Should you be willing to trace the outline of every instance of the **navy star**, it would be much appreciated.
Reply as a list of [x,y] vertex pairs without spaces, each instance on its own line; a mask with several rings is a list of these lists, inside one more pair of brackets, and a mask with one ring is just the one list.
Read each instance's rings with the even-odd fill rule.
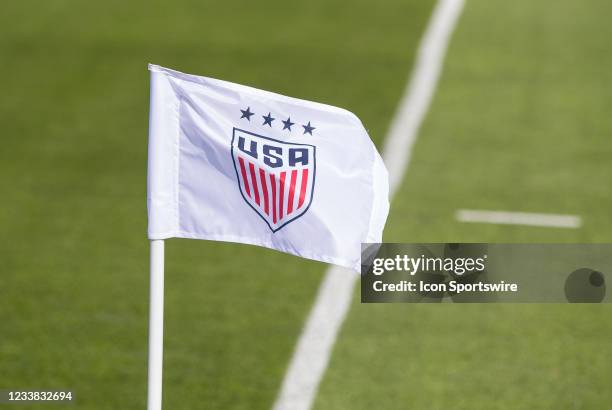
[[289,129],[290,132],[291,130],[291,126],[295,124],[293,121],[292,123],[289,116],[288,119],[285,121],[281,121],[284,125],[282,130]]
[[263,116],[261,117],[265,120],[264,121],[262,125],[266,125],[266,124],[270,126],[271,128],[272,124],[271,123],[276,119],[272,117],[270,112],[267,116]]
[[304,127],[304,133],[302,134],[307,134],[313,135],[312,132],[315,128],[316,127],[312,127],[310,121],[309,121],[307,125],[302,125],[303,129]]
[[246,107],[248,108],[245,110],[239,110],[242,112],[242,116],[239,118],[246,118],[249,122],[251,116],[255,114],[254,113],[250,111],[250,107]]

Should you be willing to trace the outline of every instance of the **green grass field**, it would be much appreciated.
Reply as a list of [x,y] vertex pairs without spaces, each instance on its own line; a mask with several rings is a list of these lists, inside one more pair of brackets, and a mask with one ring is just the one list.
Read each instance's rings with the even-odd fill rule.
[[[612,56],[605,52],[612,31],[605,13],[611,6],[607,2],[527,1],[516,2],[469,0],[447,56],[444,75],[414,151],[414,159],[392,207],[385,234],[385,241],[562,242],[612,242],[612,223],[608,213],[612,205],[610,158],[612,154],[612,126],[605,113],[612,109],[612,90],[605,85],[612,81]],[[358,295],[340,336],[315,409],[601,409],[610,407],[612,370],[607,359],[612,355],[610,305],[360,305]],[[580,214],[585,226],[578,230],[460,223],[453,220],[454,211],[460,208]]]
[[[360,116],[379,148],[411,69],[416,47],[435,2],[422,0],[263,2],[91,2],[26,0],[4,4],[0,19],[0,73],[3,79],[0,113],[4,145],[0,157],[0,388],[73,388],[79,409],[145,409],[148,289],[148,243],[146,239],[146,157],[148,106],[148,62],[348,108]],[[612,240],[610,171],[612,89],[612,56],[607,51],[612,29],[606,20],[612,6],[601,0],[582,2],[469,0],[454,35],[438,91],[414,151],[413,162],[394,201],[384,238],[388,241],[523,241],[602,242]],[[316,409],[467,409],[606,408],[611,401],[610,330],[607,306],[531,305],[359,305],[357,294],[316,401]],[[326,265],[255,247],[193,240],[169,240],[166,247],[166,278],[164,408],[265,409],[272,404]],[[582,229],[567,230],[456,223],[452,215],[457,208],[580,214],[585,221]]]

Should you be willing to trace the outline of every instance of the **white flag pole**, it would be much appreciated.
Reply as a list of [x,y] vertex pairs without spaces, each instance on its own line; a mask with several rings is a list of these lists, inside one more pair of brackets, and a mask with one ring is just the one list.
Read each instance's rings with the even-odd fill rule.
[[163,352],[163,327],[164,283],[164,240],[150,240],[150,300],[148,370],[148,410],[161,410],[162,406],[162,374]]

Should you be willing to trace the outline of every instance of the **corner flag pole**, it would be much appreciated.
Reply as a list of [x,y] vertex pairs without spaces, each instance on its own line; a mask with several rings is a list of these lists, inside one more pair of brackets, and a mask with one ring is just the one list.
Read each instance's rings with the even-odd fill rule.
[[163,327],[164,283],[164,240],[150,240],[150,290],[149,335],[148,370],[148,395],[147,410],[161,410],[162,406],[162,374],[163,352]]

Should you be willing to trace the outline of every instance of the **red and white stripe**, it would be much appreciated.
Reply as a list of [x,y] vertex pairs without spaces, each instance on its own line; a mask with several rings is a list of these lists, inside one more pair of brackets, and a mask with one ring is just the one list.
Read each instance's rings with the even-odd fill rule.
[[240,179],[245,196],[250,203],[260,209],[262,213],[266,215],[271,225],[276,226],[281,224],[297,212],[302,210],[307,204],[308,195],[312,187],[311,169],[306,168],[272,171],[261,167],[245,158],[238,156],[238,160]]

